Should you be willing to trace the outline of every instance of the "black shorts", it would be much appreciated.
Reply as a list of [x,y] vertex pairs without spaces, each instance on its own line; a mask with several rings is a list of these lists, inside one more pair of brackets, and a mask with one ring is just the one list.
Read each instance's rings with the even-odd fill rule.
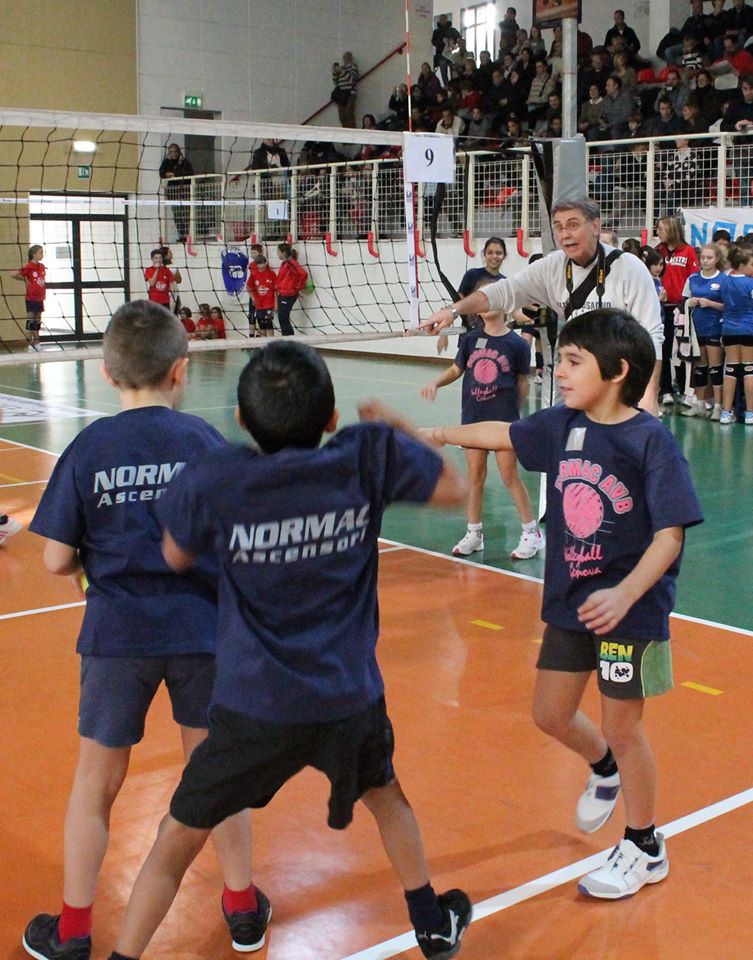
[[44,301],[35,301],[26,299],[25,304],[27,313],[32,314],[38,319],[44,311]]
[[256,309],[255,311],[251,311],[250,318],[253,323],[261,330],[270,330],[274,329],[273,319],[274,311],[270,309],[268,310],[264,310]]
[[721,347],[722,343],[721,335],[714,335],[716,336],[704,337],[698,336],[697,338],[699,346],[716,346]]
[[750,347],[753,346],[753,335],[728,335],[724,334],[722,337],[722,342],[725,347],[734,346]]
[[547,624],[537,664],[538,669],[573,673],[597,670],[599,689],[602,695],[614,699],[640,699],[664,693],[673,688],[671,652],[669,641],[636,640],[599,637],[589,631],[574,631]]
[[341,720],[317,724],[278,724],[257,720],[217,706],[211,708],[209,736],[193,752],[170,804],[170,814],[182,824],[199,829],[211,829],[228,817],[246,808],[265,807],[283,785],[308,765],[325,773],[331,784],[328,825],[335,829],[344,829],[352,821],[354,803],[369,789],[385,786],[395,778],[393,764],[394,740],[392,727],[382,698],[362,711]]

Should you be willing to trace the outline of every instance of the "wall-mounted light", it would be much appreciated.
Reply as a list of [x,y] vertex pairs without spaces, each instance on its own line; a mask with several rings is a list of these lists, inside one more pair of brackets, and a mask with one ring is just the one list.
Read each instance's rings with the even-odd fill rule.
[[74,151],[78,153],[92,153],[96,151],[96,143],[88,140],[74,140],[72,146]]

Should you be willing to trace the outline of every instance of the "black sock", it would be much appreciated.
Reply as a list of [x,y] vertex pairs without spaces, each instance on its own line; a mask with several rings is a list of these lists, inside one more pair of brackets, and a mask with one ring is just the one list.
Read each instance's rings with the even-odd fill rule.
[[417,933],[438,932],[444,925],[444,915],[438,903],[437,897],[430,882],[424,886],[411,891],[405,891],[405,897],[411,922]]
[[651,824],[649,827],[638,829],[627,826],[625,830],[624,838],[632,842],[641,849],[653,857],[657,856],[660,848],[655,832],[655,825]]
[[606,753],[602,759],[591,765],[593,771],[597,776],[607,777],[617,773],[618,768],[614,757],[609,746]]

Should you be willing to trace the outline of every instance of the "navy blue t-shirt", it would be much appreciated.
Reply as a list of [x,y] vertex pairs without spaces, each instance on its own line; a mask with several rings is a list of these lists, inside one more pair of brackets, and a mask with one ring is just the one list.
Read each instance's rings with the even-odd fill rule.
[[460,341],[454,362],[456,366],[465,371],[462,384],[462,424],[486,421],[500,421],[511,422],[519,418],[518,376],[528,374],[530,366],[530,346],[523,338],[513,333],[497,336],[489,336],[482,330],[472,330]]
[[221,435],[203,419],[159,406],[127,410],[89,425],[76,437],[59,459],[30,526],[31,531],[78,549],[89,584],[85,612],[77,647],[79,654],[109,657],[157,657],[181,654],[214,653],[217,623],[217,567],[206,557],[189,575],[173,573],[165,564],[161,550],[162,532],[155,515],[155,506],[186,463],[227,445]]
[[459,296],[462,298],[469,296],[476,288],[480,280],[487,280],[491,282],[495,282],[505,278],[503,274],[495,274],[491,273],[484,267],[468,269],[462,279],[458,289]]
[[219,451],[186,468],[158,506],[160,520],[181,548],[193,552],[212,548],[219,560],[220,581],[217,665],[213,704],[265,721],[284,724],[325,722],[351,716],[383,695],[383,682],[376,658],[378,627],[377,589],[378,537],[383,511],[394,500],[426,502],[434,491],[443,464],[436,452],[381,422],[346,427],[320,449],[288,448],[268,456],[241,445]]
[[723,336],[753,336],[753,278],[745,275],[723,275],[721,294],[724,305],[722,330]]
[[[690,275],[686,281],[683,291],[683,297],[705,298],[722,304],[721,290],[724,276],[720,271],[716,271],[712,277],[705,277],[699,272]],[[722,311],[717,309],[696,305],[692,311],[692,322],[697,336],[701,338],[719,338],[721,334],[722,320]]]
[[[659,530],[677,526],[688,527],[703,521],[687,462],[669,431],[655,418],[643,410],[620,424],[603,425],[591,421],[584,413],[561,405],[539,412],[510,426],[511,438],[516,455],[526,469],[547,474],[547,542],[542,619],[549,624],[573,631],[586,631],[577,616],[577,608],[596,590],[615,586],[634,569]],[[626,639],[665,640],[669,638],[668,617],[674,605],[675,586],[680,564],[679,556],[661,578],[632,608],[609,635]]]

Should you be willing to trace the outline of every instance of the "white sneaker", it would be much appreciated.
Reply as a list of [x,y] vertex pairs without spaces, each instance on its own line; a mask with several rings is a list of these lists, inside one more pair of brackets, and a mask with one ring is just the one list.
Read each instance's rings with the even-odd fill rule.
[[683,394],[680,398],[679,403],[684,407],[695,407],[696,401],[695,395],[691,394]]
[[744,423],[746,426],[753,425],[753,411],[745,411]]
[[20,523],[4,514],[3,516],[0,516],[0,547],[11,537],[23,529]]
[[722,408],[720,404],[715,404],[712,409],[710,413],[709,419],[712,421],[719,422],[722,412]]
[[521,535],[518,545],[512,552],[511,557],[518,560],[531,559],[544,548],[545,544],[544,538],[539,530],[529,531],[524,530]]
[[592,773],[576,806],[576,823],[579,830],[586,833],[591,833],[601,828],[611,816],[616,804],[620,789],[620,776],[617,772],[609,776],[602,776]]
[[680,414],[687,417],[693,417],[697,415],[701,416],[705,416],[705,409],[701,403],[700,410],[695,400],[686,404],[686,398],[683,398]]
[[661,399],[661,404],[664,405],[670,406],[674,404],[674,398],[673,394],[669,393],[665,393]]
[[733,412],[722,409],[719,419],[719,423],[723,425],[732,424],[733,422]]
[[458,555],[467,556],[475,552],[479,552],[484,550],[483,531],[474,531],[468,530],[462,539],[454,546],[452,551],[453,555]]
[[657,833],[656,837],[659,843],[659,852],[654,858],[630,841],[623,838],[612,851],[605,865],[583,877],[578,885],[579,892],[585,895],[598,898],[615,900],[632,896],[645,885],[659,882],[667,876],[669,867],[666,845],[662,834]]

